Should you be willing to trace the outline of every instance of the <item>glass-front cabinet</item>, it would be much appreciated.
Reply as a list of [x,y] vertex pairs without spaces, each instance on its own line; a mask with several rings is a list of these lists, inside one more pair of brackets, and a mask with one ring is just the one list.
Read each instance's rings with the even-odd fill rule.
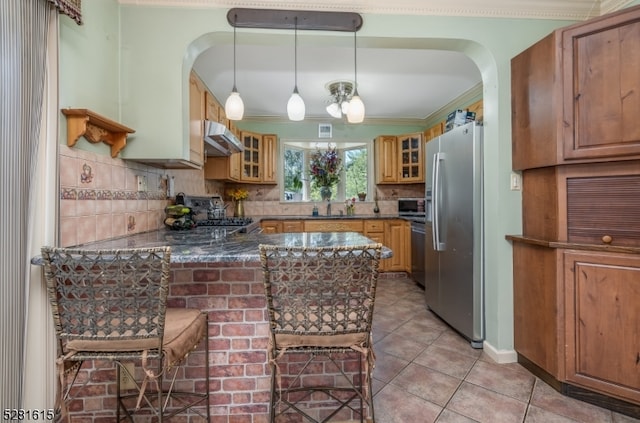
[[383,135],[375,139],[376,183],[381,184],[416,183],[424,183],[423,134],[419,132],[395,136]]
[[246,131],[242,131],[241,134],[242,142],[244,146],[244,150],[242,154],[242,175],[241,179],[244,181],[253,182],[261,182],[261,177],[260,173],[261,169],[261,157],[262,153],[261,142],[262,135]]
[[415,133],[398,137],[400,160],[400,169],[399,182],[424,182],[424,176],[422,154],[422,133]]

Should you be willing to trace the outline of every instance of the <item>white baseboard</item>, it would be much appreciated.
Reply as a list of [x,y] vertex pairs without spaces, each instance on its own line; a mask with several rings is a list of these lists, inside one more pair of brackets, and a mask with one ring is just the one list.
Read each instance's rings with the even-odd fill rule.
[[501,364],[517,362],[517,354],[515,350],[498,350],[485,340],[483,343],[483,350],[485,354],[486,354],[497,363]]

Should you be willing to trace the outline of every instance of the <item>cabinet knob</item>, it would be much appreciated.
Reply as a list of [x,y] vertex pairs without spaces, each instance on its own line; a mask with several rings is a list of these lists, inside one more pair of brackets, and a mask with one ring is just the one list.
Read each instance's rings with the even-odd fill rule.
[[608,235],[604,235],[603,237],[602,235],[602,242],[606,244],[610,244],[611,243],[613,239],[612,237]]

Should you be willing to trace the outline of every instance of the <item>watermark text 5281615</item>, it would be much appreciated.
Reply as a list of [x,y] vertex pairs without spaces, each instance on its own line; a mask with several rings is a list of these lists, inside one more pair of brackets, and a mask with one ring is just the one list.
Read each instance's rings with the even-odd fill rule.
[[2,421],[50,421],[54,420],[55,414],[53,409],[16,409],[4,408],[2,414]]

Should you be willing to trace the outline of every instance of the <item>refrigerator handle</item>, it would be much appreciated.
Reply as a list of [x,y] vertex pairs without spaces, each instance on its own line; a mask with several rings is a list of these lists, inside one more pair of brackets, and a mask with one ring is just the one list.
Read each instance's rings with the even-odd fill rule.
[[432,243],[434,251],[438,251],[439,241],[439,218],[440,214],[439,205],[440,192],[439,185],[439,153],[435,153],[433,156],[432,171],[432,179],[431,177],[432,185]]

